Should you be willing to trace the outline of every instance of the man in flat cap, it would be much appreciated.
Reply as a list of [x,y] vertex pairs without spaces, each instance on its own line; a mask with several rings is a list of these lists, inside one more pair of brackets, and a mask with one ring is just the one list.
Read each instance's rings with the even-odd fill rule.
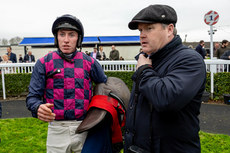
[[175,11],[172,7],[165,5],[150,5],[139,12],[129,23],[129,28],[133,30],[138,29],[140,32],[140,40],[142,52],[136,56],[137,62],[137,70],[132,77],[134,83],[127,111],[127,116],[125,132],[125,153],[183,153],[200,153],[199,124],[198,116],[200,112],[201,100],[202,94],[205,88],[206,71],[204,62],[201,56],[193,50],[183,45],[181,39],[176,33],[176,29],[177,15]]

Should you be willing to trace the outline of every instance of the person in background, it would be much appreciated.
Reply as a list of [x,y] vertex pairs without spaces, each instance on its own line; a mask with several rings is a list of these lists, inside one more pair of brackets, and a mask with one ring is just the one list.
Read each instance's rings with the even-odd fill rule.
[[34,54],[33,56],[31,51],[28,51],[28,55],[27,53],[24,57],[24,62],[29,63],[35,62],[35,59]]
[[2,59],[1,63],[13,63],[11,62],[13,61],[9,60],[9,56],[7,55],[3,55],[2,57],[3,61]]
[[23,63],[24,61],[22,57],[22,54],[19,54],[19,63]]
[[9,58],[7,58],[11,61],[13,62],[11,63],[17,63],[17,59],[16,54],[12,53],[12,49],[10,45],[8,48],[7,46],[7,52],[6,56],[7,54]]
[[220,43],[219,42],[215,42],[214,45],[214,50],[213,48],[214,53],[213,56],[215,56],[217,52],[217,51],[220,47]]
[[110,52],[109,59],[112,60],[119,60],[119,52],[120,51],[116,50],[115,45],[112,45],[111,49],[112,47],[112,51]]
[[95,60],[97,56],[97,49],[98,48],[94,47],[94,51],[92,52],[91,52],[90,56],[94,58]]
[[90,56],[90,53],[87,51],[85,51],[85,54],[89,56]]
[[[4,59],[0,62],[3,63],[12,63],[12,61],[10,61],[8,55],[5,54],[1,57]],[[6,68],[3,69],[5,69],[5,73],[9,73],[13,71],[14,69],[11,67],[8,68],[7,66]]]
[[[19,54],[19,63],[24,63],[24,61],[22,57],[22,54]],[[19,69],[19,73],[22,73],[24,69],[25,68],[21,67]],[[26,67],[26,71],[27,69],[28,70],[28,67]],[[30,69],[31,69],[31,68],[30,67]],[[27,72],[28,72],[28,71],[27,71]]]
[[125,146],[124,153],[131,153],[142,152],[151,153],[200,153],[201,151],[199,132],[200,129],[198,116],[200,112],[201,100],[202,95],[205,89],[206,71],[204,60],[197,52],[183,45],[180,37],[177,33],[176,27],[177,17],[176,11],[171,7],[167,5],[150,5],[139,12],[131,21],[128,25],[131,30],[139,29],[140,35],[140,41],[143,53],[139,53],[136,57],[137,61],[137,71],[132,75],[133,86],[127,112],[125,134]]
[[[95,84],[107,82],[107,78],[101,66],[98,61],[82,52],[81,51],[84,34],[84,30],[81,21],[74,16],[67,14],[56,19],[53,23],[52,30],[55,40],[55,45],[58,51],[54,51],[37,60],[31,78],[29,89],[29,93],[26,99],[26,105],[31,112],[32,116],[49,123],[48,126],[47,142],[46,146],[49,153],[80,153],[86,137],[88,133],[76,134],[75,131],[85,117],[92,95],[93,81]],[[76,48],[80,48],[79,52]]]
[[[219,58],[225,60],[230,60],[230,50],[226,50],[222,56]],[[224,71],[227,72],[229,72],[230,70],[230,66],[229,64],[228,69],[227,71],[227,66],[225,63],[224,67]]]
[[215,53],[215,58],[216,56],[219,60],[220,58],[224,53],[226,51],[230,49],[228,48],[227,47],[229,43],[229,41],[227,40],[223,40],[221,44],[221,47],[218,49],[217,50]]
[[[27,63],[34,63],[35,61],[35,59],[34,54],[33,56],[31,51],[28,51],[28,55],[27,53],[24,57],[24,62]],[[32,68],[31,67],[27,68],[29,67],[26,67],[26,72],[31,72]]]
[[124,60],[124,58],[122,56],[118,59],[120,60]]
[[222,56],[221,55],[220,59],[229,60],[230,60],[230,50],[226,50]]
[[96,59],[101,60],[105,60],[106,58],[105,52],[103,51],[103,47],[101,46],[99,46],[99,51],[97,53]]
[[203,40],[202,41],[201,39],[199,43],[195,49],[203,58],[204,59],[205,59],[206,53],[206,51],[204,47],[205,47],[205,44]]

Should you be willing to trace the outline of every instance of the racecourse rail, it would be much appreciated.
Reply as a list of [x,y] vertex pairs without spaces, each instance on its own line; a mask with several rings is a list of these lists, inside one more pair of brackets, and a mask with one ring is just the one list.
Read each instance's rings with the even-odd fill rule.
[[[2,83],[3,95],[3,99],[6,99],[5,88],[5,81],[4,76],[5,74],[20,73],[32,73],[35,63],[2,63],[1,62],[0,67],[2,78]],[[214,86],[214,73],[225,72],[229,72],[230,62],[230,60],[210,59],[205,59],[204,61],[206,65],[206,70],[211,73],[211,89],[210,94],[211,92],[211,98],[213,98]],[[136,67],[137,61],[133,60],[129,60],[125,61],[99,61],[99,62],[104,70],[105,71],[135,71],[136,69]]]

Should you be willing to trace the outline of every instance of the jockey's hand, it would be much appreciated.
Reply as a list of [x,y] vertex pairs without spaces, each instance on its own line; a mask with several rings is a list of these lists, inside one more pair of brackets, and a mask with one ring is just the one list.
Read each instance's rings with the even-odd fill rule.
[[42,104],[39,106],[37,114],[38,118],[39,119],[46,122],[50,122],[54,120],[56,115],[53,113],[52,112],[51,107],[52,107],[55,105],[48,103],[44,104]]

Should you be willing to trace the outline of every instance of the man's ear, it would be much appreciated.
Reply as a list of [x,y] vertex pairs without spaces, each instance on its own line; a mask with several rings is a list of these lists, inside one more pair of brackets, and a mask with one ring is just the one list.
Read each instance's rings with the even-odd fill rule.
[[169,37],[173,35],[174,29],[175,28],[173,24],[169,24],[168,27],[168,35]]

